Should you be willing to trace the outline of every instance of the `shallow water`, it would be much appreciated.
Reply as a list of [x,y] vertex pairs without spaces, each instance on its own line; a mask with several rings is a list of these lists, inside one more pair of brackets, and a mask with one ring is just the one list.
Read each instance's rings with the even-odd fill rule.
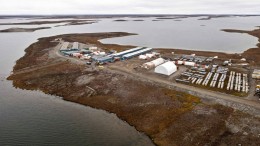
[[11,71],[15,61],[24,55],[24,49],[37,40],[37,38],[45,36],[50,32],[49,34],[53,34],[52,30],[50,29],[46,31],[35,33],[0,33],[0,39],[1,45],[0,49],[1,53],[0,62],[0,141],[0,146],[7,145],[74,145],[101,146],[134,146],[153,145],[150,139],[142,133],[136,131],[134,127],[130,126],[125,122],[121,120],[115,115],[102,110],[99,110],[69,102],[64,101],[59,97],[47,95],[39,91],[32,91],[17,89],[12,86],[12,82],[5,80]]

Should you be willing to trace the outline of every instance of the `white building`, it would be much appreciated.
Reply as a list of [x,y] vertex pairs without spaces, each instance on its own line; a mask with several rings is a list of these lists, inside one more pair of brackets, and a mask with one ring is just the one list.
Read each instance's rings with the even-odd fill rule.
[[172,62],[170,61],[165,63],[161,65],[160,65],[155,68],[155,73],[167,75],[169,76],[170,75],[177,71],[177,66]]
[[63,42],[61,47],[60,50],[67,50],[68,48],[69,42]]
[[260,79],[260,70],[256,69],[253,71],[252,78],[256,79]]
[[72,48],[73,49],[79,49],[79,43],[78,42],[74,42]]
[[142,65],[144,66],[142,67],[149,69],[157,66],[165,62],[166,61],[162,58],[158,58],[154,60],[146,63]]

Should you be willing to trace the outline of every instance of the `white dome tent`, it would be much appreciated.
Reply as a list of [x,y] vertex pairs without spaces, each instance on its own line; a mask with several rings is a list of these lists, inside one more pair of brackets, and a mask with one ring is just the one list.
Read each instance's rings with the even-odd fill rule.
[[177,71],[177,66],[172,62],[170,61],[165,63],[161,65],[160,65],[155,68],[155,73],[167,75],[169,76],[170,75]]
[[158,58],[154,60],[146,63],[142,65],[144,66],[142,67],[149,69],[157,66],[165,62],[166,61],[162,58]]

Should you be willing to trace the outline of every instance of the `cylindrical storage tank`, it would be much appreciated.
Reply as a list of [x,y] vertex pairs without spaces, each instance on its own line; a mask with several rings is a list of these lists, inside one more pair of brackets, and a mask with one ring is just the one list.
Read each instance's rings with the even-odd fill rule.
[[195,62],[184,62],[184,65],[189,66],[195,66]]

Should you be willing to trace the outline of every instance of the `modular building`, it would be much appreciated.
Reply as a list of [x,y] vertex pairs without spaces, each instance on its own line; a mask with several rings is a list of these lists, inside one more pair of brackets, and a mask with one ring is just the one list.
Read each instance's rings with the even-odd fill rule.
[[78,42],[74,42],[72,46],[72,49],[77,49],[78,51],[79,47],[79,43]]
[[114,62],[114,60],[112,56],[104,56],[100,55],[102,56],[94,56],[93,55],[92,60],[97,62],[100,63]]
[[184,65],[189,66],[195,66],[197,64],[194,62],[189,62],[185,61],[184,64]]
[[172,74],[177,71],[177,67],[173,62],[169,61],[165,63],[156,67],[154,72],[160,74],[166,75],[168,76]]
[[61,52],[65,55],[72,55],[74,53],[78,53],[80,51],[63,51]]
[[144,48],[145,47],[138,47],[134,48],[124,51],[117,53],[113,54],[114,57],[122,57],[122,56],[127,54],[130,53],[137,51],[138,51]]
[[260,70],[256,69],[253,71],[252,78],[256,79],[260,79]]
[[133,57],[146,53],[152,51],[152,48],[147,48],[134,52],[124,55],[122,57],[123,60],[132,58]]
[[63,42],[61,47],[60,50],[62,51],[63,50],[67,50],[68,48],[69,42]]

